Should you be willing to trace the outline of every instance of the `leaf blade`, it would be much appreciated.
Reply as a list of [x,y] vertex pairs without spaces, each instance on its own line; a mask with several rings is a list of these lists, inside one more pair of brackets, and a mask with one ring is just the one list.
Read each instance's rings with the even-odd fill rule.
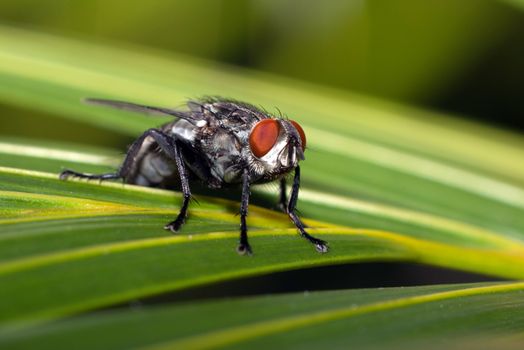
[[[11,333],[2,339],[4,344],[15,345],[45,344],[53,348],[66,348],[72,339],[85,338],[85,343],[78,344],[80,348],[98,348],[139,346],[153,349],[172,348],[239,348],[248,346],[255,349],[268,347],[315,348],[327,345],[344,347],[348,342],[360,348],[418,348],[431,345],[436,341],[454,348],[479,338],[478,331],[483,328],[486,332],[480,338],[490,342],[518,335],[522,330],[522,313],[517,312],[522,305],[523,282],[498,284],[476,284],[377,289],[304,293],[266,297],[255,297],[177,305],[139,310],[112,310]],[[508,313],[516,323],[506,322]]]

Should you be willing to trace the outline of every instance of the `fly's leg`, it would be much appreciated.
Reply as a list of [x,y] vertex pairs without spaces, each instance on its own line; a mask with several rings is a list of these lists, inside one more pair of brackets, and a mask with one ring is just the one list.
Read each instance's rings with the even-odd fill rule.
[[165,226],[164,228],[173,232],[178,231],[185,221],[187,214],[187,209],[191,198],[191,194],[189,184],[188,176],[186,171],[184,162],[181,155],[179,146],[174,142],[170,142],[172,143],[172,156],[175,160],[180,178],[181,186],[183,194],[183,201],[182,206],[178,215],[176,219]]
[[118,179],[122,178],[118,171],[115,173],[93,174],[82,173],[67,169],[67,170],[62,171],[59,176],[60,181],[61,180],[65,180],[71,177],[76,178],[81,178],[90,180],[97,179],[101,181],[113,179]]
[[241,255],[251,255],[252,251],[250,246],[248,242],[247,227],[246,216],[247,218],[250,192],[249,174],[247,169],[245,169],[242,178],[242,194],[240,210],[240,217],[241,221],[240,228],[240,238],[239,245],[236,251]]
[[325,253],[328,252],[328,247],[326,242],[320,239],[314,237],[307,233],[304,225],[298,217],[295,212],[298,197],[300,182],[300,169],[298,165],[295,169],[295,173],[294,178],[291,195],[287,208],[287,212],[289,216],[299,231],[302,237],[306,238],[310,242],[314,245],[316,250],[321,253]]
[[151,131],[156,129],[150,129],[142,135],[131,145],[121,166],[116,173],[92,174],[82,173],[67,169],[61,172],[59,176],[60,180],[65,180],[70,177],[77,178],[81,178],[90,180],[93,179],[97,179],[102,181],[112,179],[125,179],[132,167],[135,161],[135,157],[136,157],[145,139],[150,135]]
[[85,174],[69,170],[63,171],[60,175],[60,179],[66,179],[70,176],[91,179],[99,179],[101,180],[123,178],[124,180],[133,167],[136,157],[143,143],[147,137],[152,137],[158,145],[160,149],[166,153],[171,158],[175,160],[180,177],[183,195],[184,196],[182,206],[176,219],[172,222],[166,225],[165,228],[174,232],[178,231],[184,222],[187,215],[187,210],[191,196],[189,187],[188,178],[184,163],[182,159],[179,147],[173,139],[161,131],[156,129],[149,129],[134,142],[129,149],[122,165],[119,170],[115,173],[102,174],[98,175]]
[[[148,129],[141,138],[143,143],[144,139],[149,136],[153,138],[161,150],[167,154],[170,158],[175,160],[180,178],[183,195],[183,202],[178,215],[176,219],[165,226],[164,229],[174,232],[178,231],[185,221],[187,215],[187,211],[191,196],[188,177],[185,167],[185,165],[181,155],[180,149],[175,140],[170,136],[157,129]],[[125,161],[123,167],[127,167]]]
[[[286,181],[286,177],[285,179],[284,177],[280,179],[280,191],[279,202],[278,206],[281,211],[287,214],[288,212],[288,206],[287,191],[286,186],[287,188]],[[305,228],[309,227],[303,223],[301,225]]]
[[280,180],[280,187],[279,206],[278,204],[279,209],[285,213],[287,213],[287,203],[288,203],[287,199],[286,180],[284,176]]

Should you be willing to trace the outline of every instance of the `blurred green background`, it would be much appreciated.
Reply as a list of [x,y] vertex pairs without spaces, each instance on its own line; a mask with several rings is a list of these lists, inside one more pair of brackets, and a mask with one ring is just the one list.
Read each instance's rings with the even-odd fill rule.
[[[245,67],[408,104],[489,122],[505,128],[523,129],[524,104],[521,97],[524,90],[524,7],[522,1],[450,0],[420,1],[416,0],[370,1],[361,0],[303,1],[254,0],[190,1],[156,0],[151,2],[110,0],[56,0],[44,2],[34,0],[2,0],[0,4],[0,24],[117,46],[133,47],[138,51],[152,52],[156,50],[196,60],[203,59],[223,64]],[[42,116],[39,112],[0,102],[0,129],[2,135],[26,136],[120,147],[130,140],[103,131],[62,121],[63,128],[57,128],[47,122],[53,115]],[[141,67],[146,74],[149,67]]]

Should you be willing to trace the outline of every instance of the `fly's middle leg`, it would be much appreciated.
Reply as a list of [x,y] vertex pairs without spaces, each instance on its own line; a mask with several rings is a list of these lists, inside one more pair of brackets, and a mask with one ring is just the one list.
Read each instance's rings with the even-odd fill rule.
[[240,210],[240,217],[241,221],[240,228],[240,237],[239,244],[237,248],[237,252],[241,255],[251,255],[252,251],[251,247],[248,241],[247,228],[247,223],[246,219],[248,212],[248,208],[250,192],[249,174],[247,169],[245,169],[242,178],[242,194]]

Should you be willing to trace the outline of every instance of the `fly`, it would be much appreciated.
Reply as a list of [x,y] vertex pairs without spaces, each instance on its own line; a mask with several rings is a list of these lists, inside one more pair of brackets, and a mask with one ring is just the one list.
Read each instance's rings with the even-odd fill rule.
[[[68,170],[61,172],[60,179],[64,180],[70,177],[105,180],[112,179],[122,179],[127,183],[145,186],[167,188],[180,187],[183,194],[183,201],[178,215],[175,220],[166,225],[165,229],[176,233],[185,222],[191,197],[190,182],[200,181],[210,188],[216,189],[231,186],[240,186],[242,190],[240,209],[240,239],[237,251],[242,255],[253,253],[248,240],[246,216],[247,216],[251,184],[257,184],[280,180],[280,205],[290,218],[302,236],[314,245],[318,252],[324,253],[328,251],[327,243],[307,233],[304,225],[295,212],[299,192],[300,180],[299,161],[304,160],[304,153],[306,146],[306,136],[300,125],[294,121],[272,116],[251,104],[220,98],[206,98],[187,102],[188,110],[184,111],[136,104],[128,102],[89,98],[86,103],[108,106],[120,109],[142,113],[175,117],[177,119],[160,127],[147,130],[130,146],[122,164],[115,173],[89,174]],[[294,171],[294,175],[290,199],[287,200],[285,175]]]

